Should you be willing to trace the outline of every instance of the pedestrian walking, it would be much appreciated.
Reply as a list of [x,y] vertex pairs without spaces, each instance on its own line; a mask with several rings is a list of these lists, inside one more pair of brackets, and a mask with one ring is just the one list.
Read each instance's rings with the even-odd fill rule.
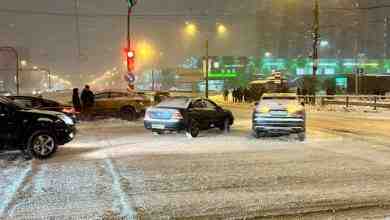
[[224,101],[227,102],[228,102],[229,94],[229,90],[227,89],[225,89],[223,94],[224,98]]
[[92,112],[91,111],[95,101],[93,92],[91,91],[89,85],[85,85],[85,87],[82,92],[81,95],[82,109],[83,117],[84,115],[85,119],[90,120],[92,116]]
[[73,91],[72,100],[73,108],[74,108],[76,112],[81,112],[81,102],[79,94],[79,90],[78,88],[74,88]]

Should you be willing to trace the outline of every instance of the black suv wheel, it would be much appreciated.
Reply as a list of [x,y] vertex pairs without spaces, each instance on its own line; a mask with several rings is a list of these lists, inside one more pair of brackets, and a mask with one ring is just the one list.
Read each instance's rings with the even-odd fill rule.
[[188,137],[192,137],[194,138],[198,136],[200,132],[200,128],[198,123],[196,121],[192,121],[189,126],[187,130],[186,134]]
[[56,151],[58,146],[55,137],[50,132],[46,131],[37,131],[32,134],[29,138],[27,144],[27,150],[28,154],[33,157],[39,159],[44,159],[48,158],[53,155]]

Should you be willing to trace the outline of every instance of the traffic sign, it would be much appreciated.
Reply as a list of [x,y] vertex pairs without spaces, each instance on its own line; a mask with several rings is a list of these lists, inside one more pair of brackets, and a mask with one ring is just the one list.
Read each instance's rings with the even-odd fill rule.
[[130,83],[134,83],[135,81],[135,75],[132,73],[127,73],[125,76],[125,80],[129,82]]

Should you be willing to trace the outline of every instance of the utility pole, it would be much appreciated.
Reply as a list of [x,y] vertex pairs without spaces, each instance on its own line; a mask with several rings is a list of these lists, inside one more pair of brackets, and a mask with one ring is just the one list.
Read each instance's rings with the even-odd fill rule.
[[313,11],[314,13],[313,32],[313,67],[312,84],[310,90],[311,95],[315,95],[316,89],[316,78],[319,62],[318,45],[320,37],[319,30],[320,30],[319,15],[319,4],[318,0],[314,0],[314,7]]
[[207,38],[205,46],[206,52],[205,61],[206,59],[205,63],[206,67],[205,74],[205,97],[208,98],[209,96],[209,42]]
[[388,55],[388,48],[389,44],[388,46],[389,34],[389,18],[390,20],[389,16],[386,16],[384,20],[384,59],[387,59]]
[[130,51],[131,45],[130,30],[130,18],[132,9],[131,5],[128,6],[127,21],[127,47]]

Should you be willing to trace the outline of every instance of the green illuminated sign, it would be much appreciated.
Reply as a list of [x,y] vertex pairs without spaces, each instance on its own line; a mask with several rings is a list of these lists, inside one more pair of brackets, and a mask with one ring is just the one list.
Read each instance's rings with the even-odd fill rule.
[[208,77],[209,75],[209,78],[235,78],[239,75],[238,74],[237,72],[219,72],[211,71],[213,72],[209,72]]

